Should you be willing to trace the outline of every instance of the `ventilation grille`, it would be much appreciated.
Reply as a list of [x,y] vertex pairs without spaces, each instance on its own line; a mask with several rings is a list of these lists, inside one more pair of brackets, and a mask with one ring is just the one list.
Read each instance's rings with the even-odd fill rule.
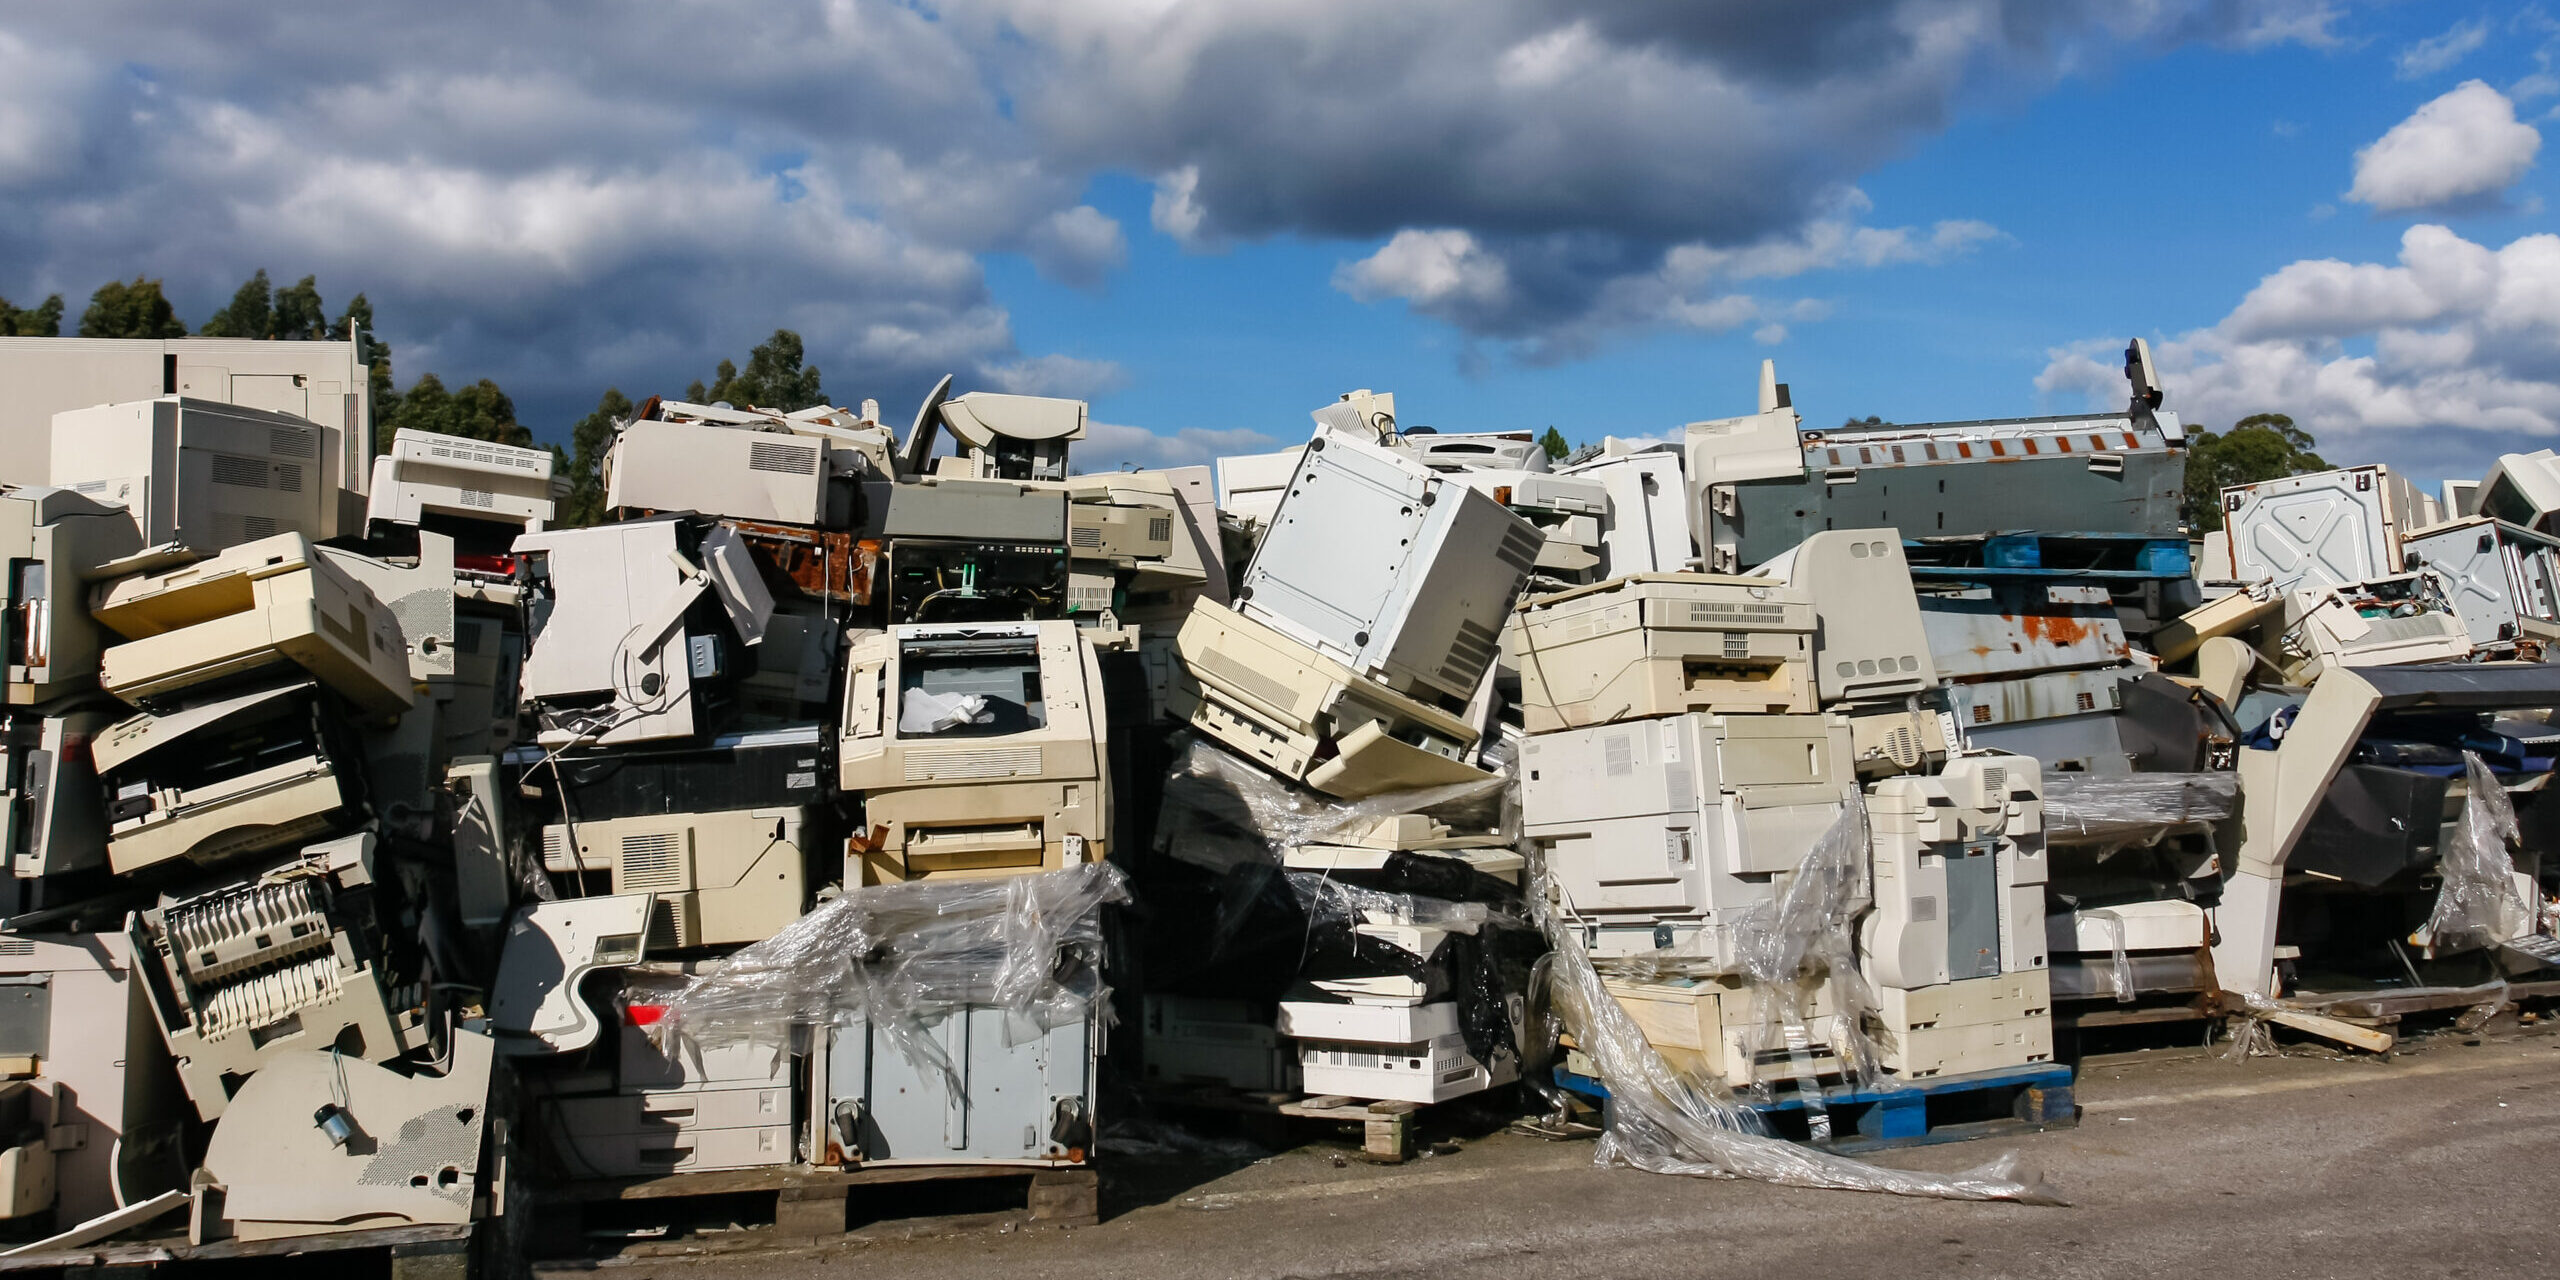
[[1989,723],[1992,718],[1992,711],[1988,704],[1979,704],[1972,707],[1971,712],[1972,722],[1978,724]]
[[801,475],[815,474],[817,469],[817,452],[815,448],[781,444],[764,441],[754,441],[750,443],[749,466],[754,470],[784,474]]
[[1042,753],[1039,747],[1014,747],[947,750],[909,750],[905,763],[905,780],[909,782],[944,780],[984,779],[1038,775],[1042,766]]
[[1507,531],[1496,551],[1496,558],[1520,574],[1526,575],[1533,566],[1544,539],[1544,535],[1534,530],[1515,527]]
[[1684,765],[1665,767],[1665,775],[1670,806],[1677,811],[1690,811],[1696,809],[1697,799],[1691,769]]
[[682,854],[682,834],[677,832],[654,832],[624,836],[620,842],[616,892],[679,890],[687,887]]
[[1938,904],[1935,896],[1918,896],[1911,899],[1910,911],[1912,923],[1930,923],[1936,921],[1938,914]]
[[576,872],[579,868],[579,861],[568,837],[568,828],[564,825],[555,825],[544,828],[542,845],[545,870],[560,873]]
[[303,468],[295,464],[277,464],[273,472],[275,489],[282,492],[298,494],[303,491]]
[[1150,541],[1170,541],[1172,534],[1172,522],[1170,517],[1160,516],[1150,519],[1147,536]]
[[1786,612],[1783,605],[1749,602],[1723,601],[1691,601],[1689,605],[1690,622],[1694,622],[1783,621]]
[[660,951],[683,949],[693,945],[695,930],[688,915],[679,909],[679,902],[674,896],[660,896],[652,902],[647,944],[650,949]]
[[459,491],[459,498],[461,506],[485,509],[492,509],[495,505],[495,498],[493,492],[473,489],[464,489]]
[[1607,776],[1614,777],[1632,776],[1634,769],[1634,751],[1631,737],[1622,734],[1609,736],[1603,741],[1604,755],[1604,768]]
[[1207,673],[1237,692],[1258,699],[1271,706],[1284,709],[1292,707],[1297,701],[1296,692],[1287,684],[1251,669],[1222,651],[1208,649],[1191,662],[1196,673]]
[[16,938],[0,938],[0,956],[9,956],[20,957],[34,955],[35,947],[31,940]]
[[1988,801],[2004,799],[2007,792],[2006,772],[2004,768],[1991,767],[1985,769],[1982,774],[1984,793],[1983,800]]
[[1439,670],[1443,676],[1461,684],[1473,684],[1498,651],[1499,632],[1473,619],[1460,621],[1448,657]]
[[316,458],[316,433],[307,429],[279,428],[270,428],[269,453],[275,456],[308,460]]
[[1102,544],[1102,532],[1097,526],[1081,525],[1071,530],[1071,544],[1077,547],[1088,548],[1099,548]]
[[226,545],[236,545],[273,536],[278,530],[277,522],[271,517],[217,512],[214,516],[214,532],[217,539]]
[[1723,656],[1729,659],[1747,659],[1750,655],[1749,633],[1733,632],[1724,632],[1723,637]]
[[262,489],[269,488],[269,474],[266,464],[260,460],[232,455],[216,454],[211,459],[210,474],[212,482],[236,487]]
[[2094,709],[2094,694],[2086,690],[2076,693],[2076,706],[2079,711],[2090,711]]
[[529,452],[509,451],[501,453],[492,450],[450,446],[439,443],[428,446],[428,457],[485,466],[499,466],[534,472],[539,470],[538,455]]

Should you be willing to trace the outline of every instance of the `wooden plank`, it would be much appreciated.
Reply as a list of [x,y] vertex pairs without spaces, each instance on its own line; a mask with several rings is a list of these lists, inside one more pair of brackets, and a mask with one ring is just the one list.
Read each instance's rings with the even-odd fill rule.
[[2057,1027],[2099,1028],[2201,1020],[2208,1015],[2185,1005],[2149,1009],[2098,1009],[2076,1014],[2056,1014],[2053,1019]]
[[2279,1008],[2263,1011],[2259,1015],[2264,1020],[2376,1053],[2388,1052],[2396,1042],[2396,1037],[2390,1034],[2306,1011]]
[[1042,1171],[1047,1165],[952,1164],[948,1165],[902,1165],[845,1169],[810,1169],[798,1166],[678,1174],[640,1180],[579,1182],[555,1186],[544,1193],[552,1199],[566,1201],[643,1200],[730,1194],[778,1193],[787,1190],[926,1182],[968,1178],[1019,1177]]

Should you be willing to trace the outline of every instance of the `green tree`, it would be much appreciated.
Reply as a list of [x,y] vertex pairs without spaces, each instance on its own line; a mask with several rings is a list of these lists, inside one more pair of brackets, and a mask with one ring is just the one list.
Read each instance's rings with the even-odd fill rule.
[[1870,415],[1862,419],[1853,416],[1844,421],[1843,428],[1848,429],[1886,425],[1884,420],[1878,415]]
[[79,324],[78,335],[87,338],[125,338],[156,339],[186,336],[187,331],[163,293],[161,281],[138,276],[131,282],[111,281],[93,294]]
[[375,337],[373,311],[366,295],[360,292],[352,298],[330,329],[334,334],[356,340],[359,344],[359,357],[369,370],[369,400],[374,418],[369,425],[379,435],[379,426],[397,407],[400,398],[394,387],[390,346]]
[[1551,461],[1560,461],[1570,454],[1571,447],[1558,429],[1551,425],[1540,440],[1540,447]]
[[805,352],[802,338],[794,331],[779,328],[767,341],[753,348],[744,371],[725,359],[718,365],[714,382],[707,387],[700,380],[689,385],[685,399],[698,403],[727,402],[735,406],[773,409],[786,413],[827,403],[821,390],[821,371],[814,366],[804,366]]
[[327,315],[313,276],[307,275],[293,286],[276,290],[274,294],[270,336],[277,339],[296,340],[322,340],[331,336]]
[[562,527],[580,527],[600,522],[605,512],[605,494],[601,471],[603,458],[614,439],[618,425],[633,415],[636,406],[617,388],[609,388],[600,399],[595,410],[573,426],[570,451],[564,453],[554,446],[559,473],[570,477],[570,492],[558,511],[557,524]]
[[533,446],[531,432],[516,421],[513,403],[493,381],[485,379],[450,392],[435,374],[424,374],[401,395],[388,413],[377,413],[377,449],[387,451],[394,433],[401,428],[526,447]]
[[273,336],[275,317],[273,291],[266,269],[260,268],[237,289],[229,305],[218,311],[200,327],[200,336],[263,339]]
[[61,319],[65,309],[64,300],[60,294],[51,294],[35,308],[21,310],[4,298],[0,298],[0,337],[59,337]]
[[2198,534],[2223,528],[2222,489],[2328,469],[2332,466],[2313,451],[2316,440],[2281,413],[2260,413],[2241,419],[2227,432],[2198,431],[2188,438],[2182,517]]

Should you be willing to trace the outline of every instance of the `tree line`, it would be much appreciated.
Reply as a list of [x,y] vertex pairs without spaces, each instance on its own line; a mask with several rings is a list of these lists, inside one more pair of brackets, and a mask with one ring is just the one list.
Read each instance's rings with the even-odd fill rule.
[[[361,291],[330,319],[313,275],[279,288],[262,267],[237,289],[229,302],[198,326],[196,336],[312,341],[354,333],[363,341],[362,358],[369,368],[378,449],[387,449],[393,433],[403,428],[529,447],[535,442],[498,383],[486,378],[451,390],[433,372],[421,373],[406,390],[394,389],[391,348],[373,335],[374,311]],[[2225,432],[2190,432],[2181,516],[2198,533],[2222,528],[2221,489],[2329,468],[2311,435],[2282,413],[2259,413],[2242,419]],[[806,363],[803,339],[790,329],[781,329],[751,350],[744,367],[723,359],[710,382],[693,381],[685,399],[795,411],[825,403],[819,369]],[[551,446],[558,471],[572,480],[559,523],[583,526],[603,517],[601,464],[617,423],[633,414],[636,405],[618,388],[607,388],[593,411],[573,425],[568,447]],[[78,337],[167,339],[189,335],[157,280],[138,276],[130,282],[112,280],[94,292],[78,320]],[[59,293],[25,309],[0,296],[0,336],[59,337],[67,306]],[[1563,458],[1570,447],[1552,425],[1540,442],[1550,458]],[[1843,423],[1849,427],[1882,425],[1882,419],[1872,416]]]
[[[278,340],[322,340],[353,335],[361,341],[360,357],[368,368],[377,450],[387,450],[395,432],[408,429],[534,448],[533,432],[518,421],[513,401],[488,377],[451,389],[433,372],[422,373],[403,391],[394,383],[391,347],[375,336],[373,306],[361,291],[332,319],[313,275],[279,288],[262,267],[236,289],[230,301],[197,326],[193,336]],[[803,339],[791,330],[778,329],[767,341],[752,348],[744,367],[723,359],[709,384],[697,379],[686,389],[686,399],[793,411],[825,403],[819,369],[806,364]],[[605,514],[601,464],[617,423],[633,414],[636,405],[618,388],[608,388],[594,411],[574,424],[568,448],[552,444],[556,472],[570,477],[571,488],[555,523],[572,526],[596,523]],[[94,292],[77,322],[76,336],[88,338],[163,339],[190,336],[158,279],[110,280]],[[0,296],[0,337],[59,337],[68,311],[62,294],[25,309]]]

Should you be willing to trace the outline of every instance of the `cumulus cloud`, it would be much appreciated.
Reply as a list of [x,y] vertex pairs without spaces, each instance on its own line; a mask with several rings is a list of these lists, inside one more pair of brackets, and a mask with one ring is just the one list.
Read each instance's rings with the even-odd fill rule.
[[1092,290],[1100,288],[1109,272],[1125,264],[1128,245],[1119,223],[1091,205],[1080,205],[1052,215],[1036,226],[1029,236],[1029,248],[1033,264],[1047,276],[1076,288]]
[[1403,230],[1369,257],[1338,267],[1333,283],[1361,301],[1395,300],[1475,334],[1505,341],[1526,362],[1542,364],[1579,358],[1619,333],[1664,328],[1719,335],[1753,325],[1756,340],[1772,344],[1786,337],[1785,321],[1811,322],[1828,313],[1819,299],[1771,299],[1743,287],[1746,282],[1780,280],[1820,271],[1946,261],[2002,237],[1998,229],[1974,220],[1946,220],[1928,228],[1863,226],[1850,219],[1867,208],[1865,197],[1852,189],[1835,202],[1838,211],[1788,233],[1729,248],[1698,242],[1674,245],[1648,257],[1618,255],[1584,235],[1490,244],[1467,229]]
[[[2528,235],[2497,249],[2469,241],[2440,225],[2418,225],[2406,231],[2396,263],[2295,262],[2262,279],[2219,324],[2154,343],[2154,357],[2175,407],[2190,421],[2220,427],[2257,411],[2289,413],[2342,457],[2380,457],[2426,478],[2479,474],[2496,453],[2548,446],[2560,432],[2560,235]],[[2095,406],[2123,401],[2117,338],[2055,350],[2036,384],[2044,392],[2085,395]]]
[[2378,213],[2429,210],[2461,211],[2494,205],[2504,191],[2532,167],[2541,139],[2537,129],[2516,119],[2512,101],[2482,81],[2472,80],[2427,103],[2371,145],[2356,153],[2354,183],[2346,198],[2372,206]]
[[1216,429],[1191,427],[1155,432],[1145,428],[1094,421],[1087,424],[1087,437],[1074,447],[1077,469],[1090,473],[1137,467],[1141,469],[1206,464],[1221,456],[1266,452],[1285,446],[1282,440],[1262,432],[1241,428]]
[[101,1],[12,7],[0,32],[0,291],[82,290],[137,270],[166,276],[188,314],[201,317],[253,268],[318,275],[334,303],[359,287],[370,293],[407,374],[497,375],[536,419],[573,417],[606,381],[637,391],[683,381],[784,323],[802,330],[837,396],[913,394],[946,369],[985,381],[1054,376],[1041,353],[1022,351],[982,266],[986,254],[1021,253],[1051,279],[1096,289],[1127,259],[1126,231],[1086,195],[1106,173],[1153,181],[1149,226],[1194,251],[1278,235],[1382,246],[1339,278],[1361,296],[1397,300],[1536,359],[1567,359],[1625,328],[1748,329],[1795,323],[1796,300],[1751,284],[1822,270],[1940,259],[1982,241],[1979,223],[1879,229],[1843,211],[1856,178],[1937,133],[1977,99],[2032,93],[2079,69],[2190,41],[2238,47],[2334,41],[2335,5],[2319,0],[1747,0],[1668,6],[1649,0],[1166,0],[1103,6],[1004,0],[708,0],[686,5],[452,3],[361,11],[304,0],[202,0],[175,8]]
[[2487,21],[2475,18],[2455,24],[2444,33],[2417,41],[2403,50],[2395,59],[2396,74],[2403,79],[2419,79],[2446,71],[2483,46],[2489,34]]
[[1128,384],[1126,370],[1114,361],[1081,359],[1054,353],[1021,360],[987,365],[982,372],[992,389],[1008,393],[1086,399],[1099,398]]

